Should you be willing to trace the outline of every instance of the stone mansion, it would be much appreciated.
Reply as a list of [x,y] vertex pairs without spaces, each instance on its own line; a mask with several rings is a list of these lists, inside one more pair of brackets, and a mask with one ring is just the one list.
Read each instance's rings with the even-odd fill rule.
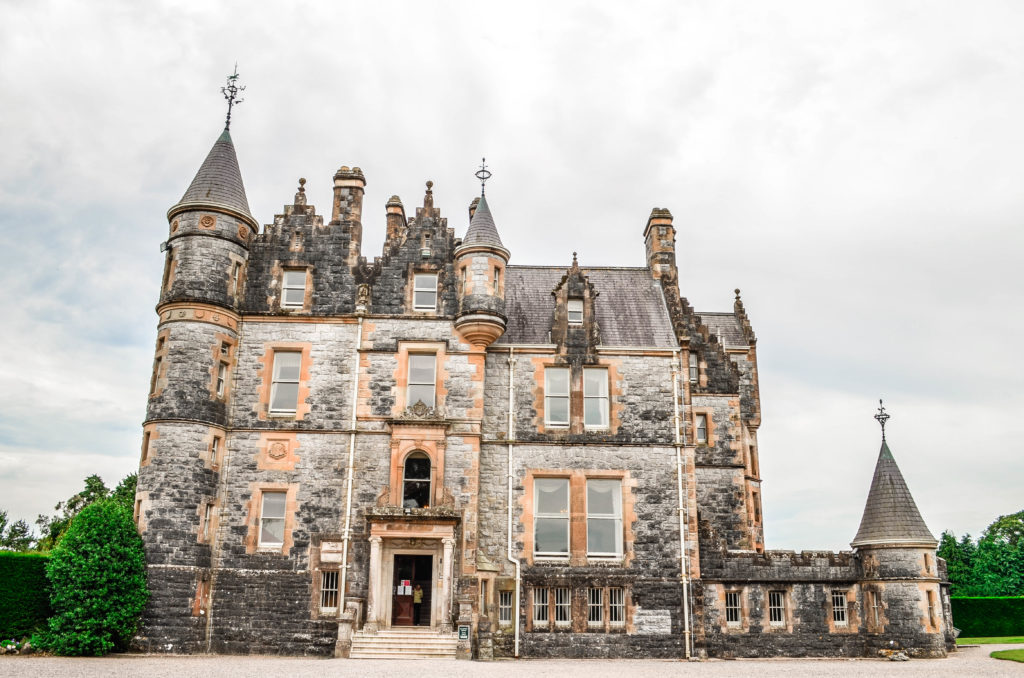
[[884,439],[860,527],[847,552],[765,550],[757,431],[761,423],[756,338],[738,291],[732,310],[698,313],[679,289],[673,215],[660,207],[636,223],[636,245],[647,251],[644,267],[590,266],[573,258],[560,267],[522,264],[503,243],[500,205],[492,209],[483,193],[451,228],[434,201],[431,181],[414,209],[393,195],[384,206],[385,242],[380,257],[362,254],[364,173],[343,165],[333,176],[333,203],[323,215],[307,201],[303,179],[291,202],[264,227],[250,212],[231,135],[225,127],[181,199],[169,209],[154,360],[142,446],[135,517],[146,547],[151,597],[136,644],[150,651],[289,654],[349,657],[744,657],[782,655],[865,656],[896,643],[915,656],[944,656],[953,641],[944,563]]

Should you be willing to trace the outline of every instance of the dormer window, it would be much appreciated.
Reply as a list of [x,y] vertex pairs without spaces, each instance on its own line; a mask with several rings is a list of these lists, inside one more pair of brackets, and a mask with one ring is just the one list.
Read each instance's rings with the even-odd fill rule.
[[422,273],[414,275],[414,291],[413,306],[415,311],[435,311],[437,304],[437,274],[433,273]]
[[570,298],[567,302],[568,324],[579,325],[583,323],[583,300],[578,298],[574,299]]

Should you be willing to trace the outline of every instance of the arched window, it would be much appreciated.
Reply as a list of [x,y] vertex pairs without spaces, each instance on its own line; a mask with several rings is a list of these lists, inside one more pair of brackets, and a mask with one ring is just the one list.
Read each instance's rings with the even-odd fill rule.
[[403,490],[403,508],[425,508],[430,506],[431,486],[431,460],[424,452],[414,452],[406,458],[404,467]]

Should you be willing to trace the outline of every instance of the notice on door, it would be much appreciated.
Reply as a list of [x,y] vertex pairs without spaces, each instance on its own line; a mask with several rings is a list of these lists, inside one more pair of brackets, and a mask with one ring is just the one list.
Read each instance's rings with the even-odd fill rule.
[[411,580],[403,579],[398,589],[398,595],[412,595]]
[[671,634],[671,614],[669,610],[654,610],[636,609],[634,615],[634,622],[637,635],[658,635]]

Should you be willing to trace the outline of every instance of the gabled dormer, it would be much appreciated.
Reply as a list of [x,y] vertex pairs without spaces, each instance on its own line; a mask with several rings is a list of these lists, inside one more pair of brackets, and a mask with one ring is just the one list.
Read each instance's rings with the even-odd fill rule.
[[572,264],[552,292],[555,307],[551,330],[551,342],[555,344],[559,353],[575,356],[593,356],[600,341],[600,331],[595,312],[595,301],[599,293],[579,267],[575,251]]

